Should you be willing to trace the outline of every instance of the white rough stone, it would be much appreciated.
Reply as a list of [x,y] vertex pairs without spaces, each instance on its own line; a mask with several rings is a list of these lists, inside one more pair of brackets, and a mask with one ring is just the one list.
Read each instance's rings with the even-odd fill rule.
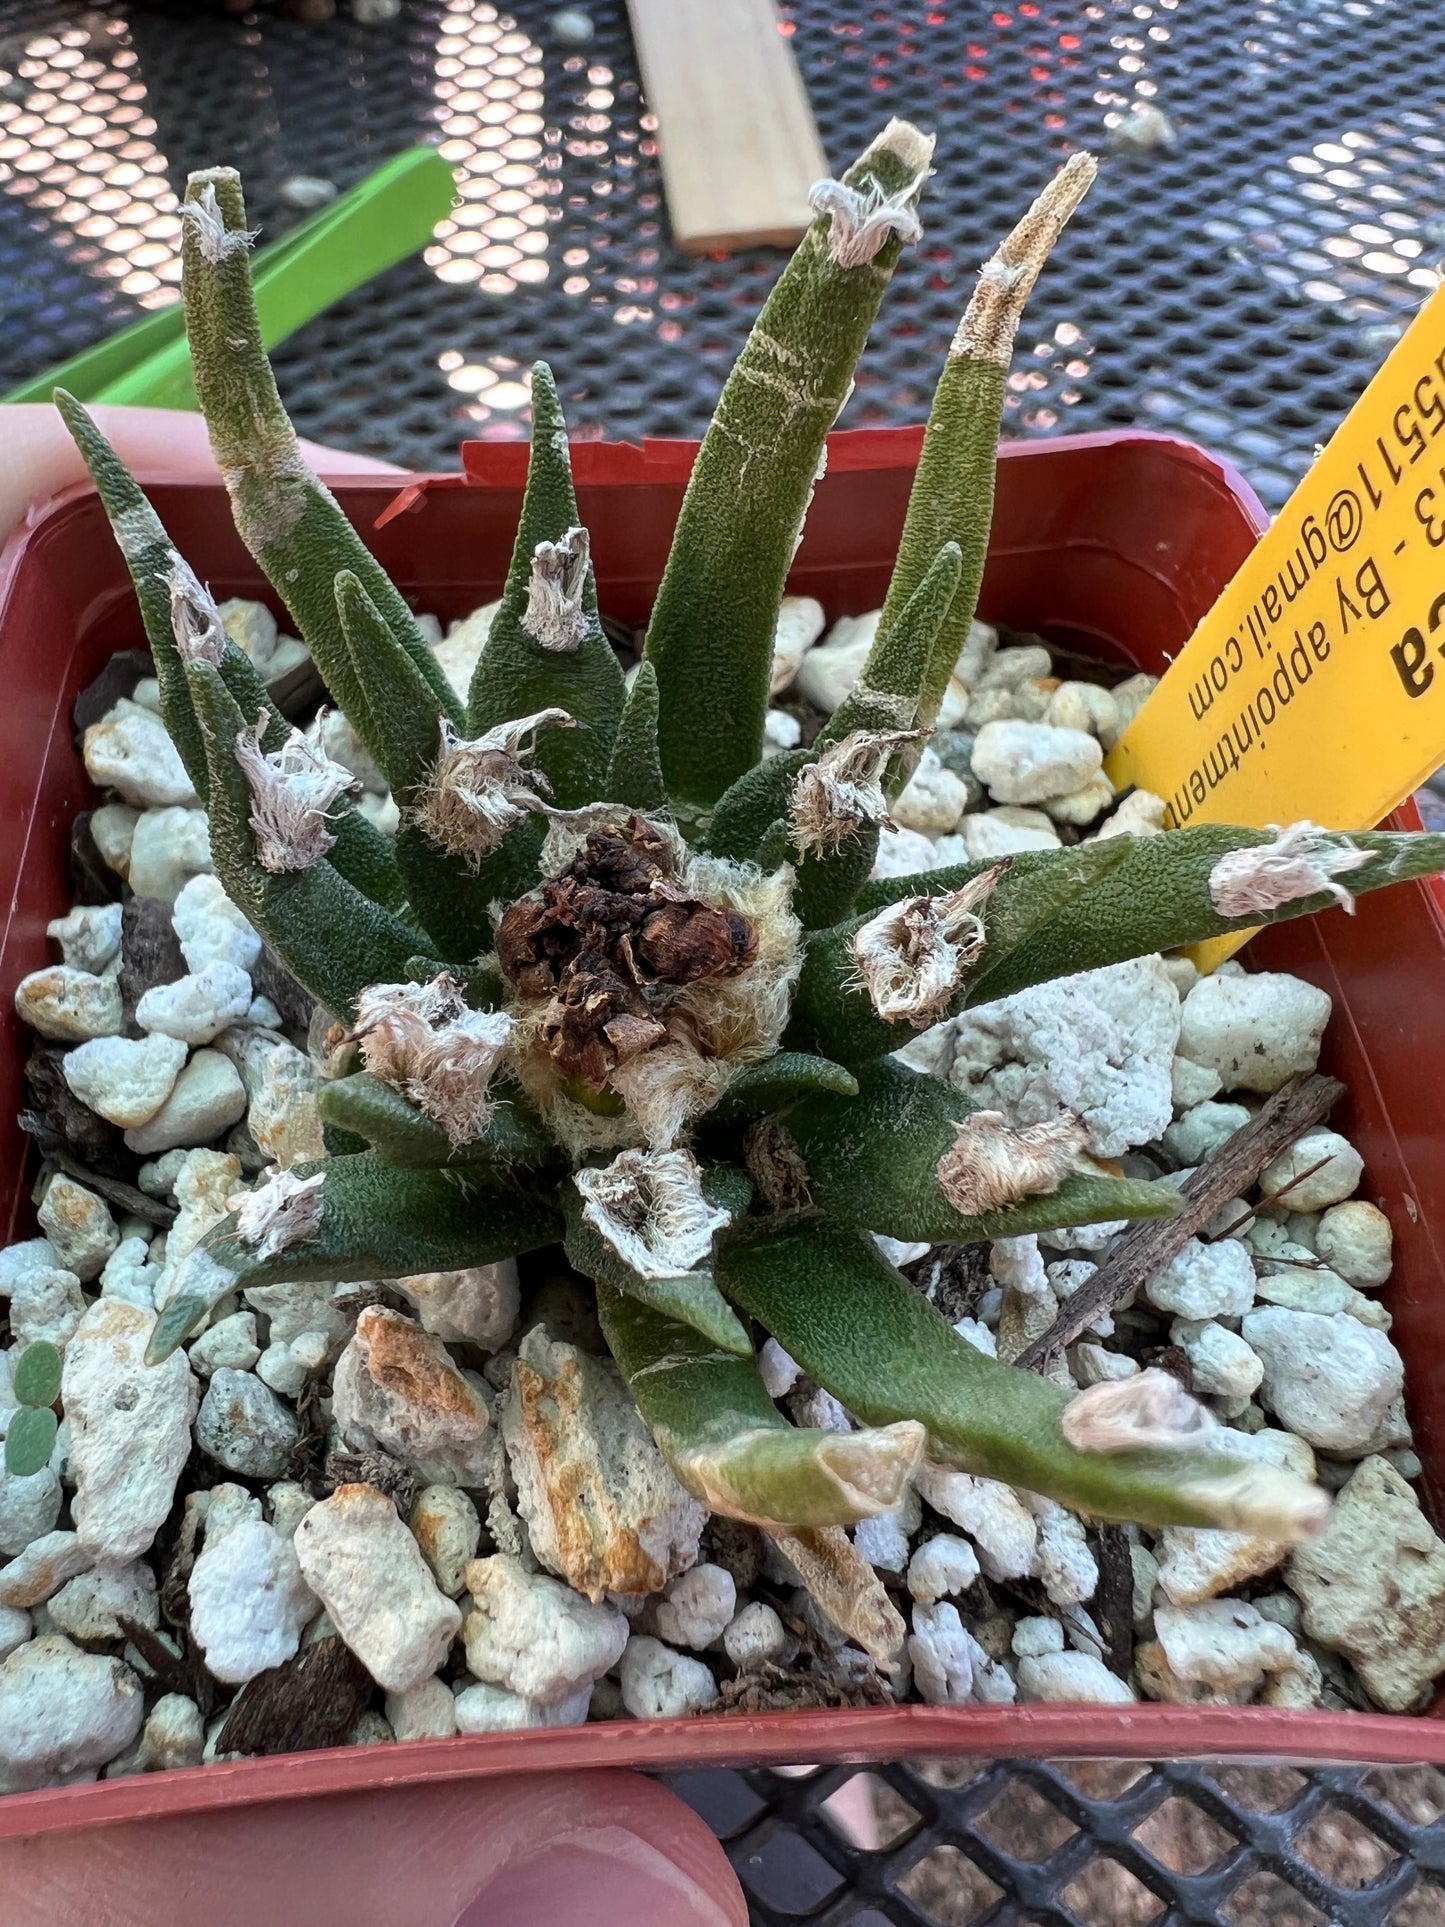
[[298,1356],[291,1345],[281,1342],[269,1345],[261,1355],[255,1366],[257,1376],[282,1398],[295,1401],[312,1370],[305,1359]]
[[49,1237],[60,1265],[85,1283],[97,1278],[121,1240],[109,1208],[97,1194],[63,1173],[56,1173],[48,1183],[37,1214],[41,1230]]
[[139,1764],[143,1771],[175,1770],[201,1764],[205,1739],[204,1723],[199,1708],[194,1701],[183,1695],[166,1693],[153,1707],[141,1735]]
[[305,1487],[292,1481],[280,1481],[268,1488],[267,1497],[271,1522],[282,1538],[291,1539],[300,1522],[317,1502]]
[[918,873],[937,866],[940,859],[934,844],[925,836],[916,831],[902,828],[891,829],[885,826],[880,833],[877,853],[871,874],[877,880]]
[[166,1253],[171,1267],[178,1265],[227,1214],[231,1197],[244,1186],[241,1162],[236,1156],[208,1149],[191,1149],[180,1152],[173,1182],[173,1194],[180,1210],[167,1236]]
[[84,1548],[75,1532],[56,1530],[35,1539],[21,1553],[0,1569],[0,1608],[27,1609],[40,1606],[69,1580],[94,1567],[95,1555]]
[[74,970],[99,976],[119,957],[121,944],[122,906],[119,902],[100,905],[78,906],[47,924],[47,935],[60,946],[64,964]]
[[262,1502],[245,1487],[231,1482],[222,1482],[205,1492],[188,1495],[188,1502],[204,1500],[204,1540],[207,1550],[217,1546],[223,1538],[242,1524],[261,1521]]
[[910,1553],[910,1539],[899,1512],[895,1510],[858,1521],[852,1529],[852,1539],[856,1550],[878,1571],[902,1572],[906,1568]]
[[1017,1666],[1018,1698],[1024,1702],[1080,1702],[1104,1705],[1132,1703],[1137,1697],[1132,1687],[1112,1672],[1102,1660],[1089,1653],[1070,1651],[1020,1659]]
[[1254,1304],[1256,1272],[1248,1249],[1239,1239],[1222,1239],[1210,1245],[1192,1237],[1172,1261],[1145,1283],[1144,1295],[1157,1309],[1185,1319],[1200,1320],[1241,1317]]
[[798,695],[830,715],[851,691],[866,661],[877,627],[880,610],[865,615],[839,618],[825,641],[808,649],[795,675],[793,685]]
[[19,1347],[38,1342],[49,1342],[63,1350],[77,1329],[86,1307],[78,1279],[72,1270],[58,1269],[28,1271],[17,1284],[11,1296],[11,1334]]
[[119,1298],[143,1310],[153,1310],[155,1289],[162,1276],[162,1268],[149,1262],[148,1242],[141,1236],[123,1238],[107,1261],[101,1274],[100,1287],[103,1296]]
[[1318,1256],[1356,1289],[1374,1289],[1388,1281],[1392,1267],[1392,1232],[1388,1218],[1376,1206],[1361,1200],[1354,1200],[1329,1207],[1322,1216],[1315,1236]]
[[383,1688],[402,1693],[437,1671],[461,1625],[460,1609],[438,1590],[418,1546],[390,1500],[373,1486],[344,1485],[307,1513],[297,1526],[292,1542],[306,1582],[322,1602],[345,1643]]
[[457,1732],[467,1734],[571,1726],[585,1723],[592,1693],[590,1685],[564,1700],[542,1705],[491,1684],[477,1683],[458,1692],[453,1703]]
[[1028,681],[1051,675],[1052,662],[1047,648],[1039,643],[1014,645],[994,651],[981,666],[976,678],[975,687],[982,689],[1004,688],[1013,689]]
[[776,696],[786,689],[794,680],[806,654],[822,633],[826,618],[821,604],[811,597],[786,595],[782,598],[775,627],[769,692]]
[[1171,1066],[1171,1088],[1176,1113],[1185,1113],[1215,1097],[1222,1089],[1222,1079],[1216,1069],[1199,1065],[1184,1057],[1176,1055]]
[[758,1367],[769,1396],[775,1400],[783,1397],[796,1385],[802,1369],[773,1338],[768,1338],[758,1353]]
[[90,827],[92,839],[102,859],[110,869],[123,879],[129,875],[131,851],[140,813],[128,805],[112,803],[103,805],[92,813]]
[[263,996],[254,996],[248,1008],[244,1021],[246,1025],[263,1029],[278,1030],[281,1026],[283,1021],[281,1012],[270,998]]
[[144,811],[136,824],[129,855],[128,880],[135,893],[173,904],[180,892],[193,877],[213,871],[208,821],[204,810],[174,807]]
[[73,1094],[110,1122],[124,1128],[139,1127],[154,1117],[169,1097],[187,1057],[186,1046],[177,1039],[154,1035],[136,1040],[119,1037],[95,1039],[70,1050],[62,1060],[62,1073]]
[[1100,1344],[1084,1341],[1074,1346],[1072,1355],[1076,1379],[1080,1387],[1116,1380],[1137,1375],[1140,1369],[1138,1362],[1127,1354],[1109,1350]]
[[934,750],[925,748],[909,781],[892,806],[891,813],[898,824],[931,837],[951,832],[961,820],[968,806],[969,790],[966,783],[943,765]]
[[1272,1094],[1293,1076],[1316,1069],[1321,1041],[1332,1007],[1328,994],[1303,980],[1279,973],[1221,974],[1217,972],[1197,983],[1184,999],[1178,1043],[1180,1054],[1220,1074],[1224,1089]]
[[336,1303],[338,1297],[351,1293],[352,1287],[313,1280],[247,1288],[243,1294],[246,1304],[267,1318],[270,1341],[291,1344],[310,1331],[324,1332],[333,1356],[347,1342],[356,1323],[356,1313]]
[[962,1704],[974,1698],[975,1671],[979,1660],[987,1661],[987,1655],[962,1624],[956,1608],[947,1602],[936,1604],[917,1604],[912,1615],[912,1631],[906,1644],[915,1686],[920,1697],[928,1704]]
[[177,1479],[189,1454],[198,1387],[181,1350],[157,1365],[146,1365],[143,1355],[155,1323],[155,1316],[119,1300],[102,1298],[90,1307],[65,1351],[61,1399],[70,1429],[72,1466],[76,1489],[71,1511],[82,1546],[99,1561],[124,1562],[146,1551],[169,1512]]
[[1285,1581],[1301,1601],[1305,1634],[1349,1659],[1374,1702],[1391,1713],[1418,1711],[1433,1682],[1445,1671],[1445,1542],[1433,1531],[1408,1483],[1383,1458],[1370,1456],[1361,1463],[1338,1496],[1332,1516],[1318,1539],[1295,1550]]
[[1401,1355],[1386,1336],[1345,1313],[1322,1316],[1269,1305],[1245,1316],[1241,1333],[1265,1364],[1261,1402],[1274,1411],[1284,1426],[1318,1448],[1343,1455],[1365,1452],[1404,1385]]
[[21,1020],[47,1038],[69,1044],[120,1033],[124,1019],[119,982],[113,978],[102,978],[61,964],[33,972],[21,979],[14,992],[14,1007]]
[[790,1637],[776,1611],[765,1602],[755,1601],[744,1607],[724,1630],[723,1643],[725,1654],[740,1669],[770,1661],[779,1661],[788,1648]]
[[284,1473],[298,1434],[297,1422],[291,1411],[253,1374],[223,1367],[214,1371],[195,1418],[196,1443],[224,1468],[249,1478],[276,1479]]
[[191,1367],[206,1378],[222,1368],[248,1373],[256,1364],[260,1356],[255,1315],[248,1310],[231,1314],[209,1327],[188,1347]]
[[1010,1642],[1012,1653],[1018,1658],[1031,1658],[1066,1651],[1066,1640],[1063,1625],[1056,1619],[1040,1615],[1021,1618],[1015,1623]]
[[457,1700],[449,1686],[440,1678],[433,1676],[400,1693],[387,1693],[385,1700],[385,1714],[397,1742],[425,1739],[446,1739],[457,1733]]
[[264,603],[253,599],[234,597],[220,603],[218,611],[225,636],[249,658],[258,672],[265,676],[278,641],[279,632],[277,619]]
[[716,1680],[704,1661],[677,1652],[649,1636],[637,1635],[628,1639],[621,1658],[620,1677],[622,1700],[627,1712],[637,1719],[676,1718],[713,1706],[719,1697]]
[[0,1553],[10,1558],[20,1553],[35,1540],[54,1531],[60,1512],[62,1496],[59,1478],[47,1465],[29,1476],[10,1473],[0,1456]]
[[414,1503],[409,1524],[440,1589],[449,1597],[458,1597],[465,1589],[465,1567],[477,1554],[481,1528],[476,1508],[463,1490],[451,1485],[435,1484],[425,1487]]
[[0,1771],[13,1789],[51,1784],[102,1766],[129,1748],[140,1732],[144,1716],[143,1691],[138,1678],[122,1661],[83,1652],[61,1635],[45,1635],[19,1647],[0,1667]]
[[141,996],[136,1009],[136,1021],[143,1030],[177,1037],[191,1047],[210,1043],[223,1029],[246,1018],[252,999],[252,983],[246,972],[231,962],[213,962],[197,972],[151,988]]
[[1061,682],[1051,695],[1044,719],[1052,726],[1101,736],[1117,722],[1117,708],[1111,691],[1097,684],[1066,680]]
[[628,1640],[628,1621],[610,1606],[591,1603],[549,1575],[528,1572],[519,1561],[503,1553],[469,1562],[465,1576],[473,1607],[463,1626],[468,1669],[475,1677],[541,1704],[554,1704],[581,1691],[617,1663]]
[[239,1523],[214,1545],[209,1538],[188,1580],[191,1632],[203,1651],[208,1670],[222,1683],[241,1684],[295,1656],[303,1627],[316,1612],[316,1598],[303,1578],[293,1544],[260,1519]]
[[1295,1640],[1285,1627],[1263,1617],[1253,1605],[1239,1600],[1210,1599],[1187,1607],[1160,1605],[1155,1608],[1155,1635],[1174,1674],[1184,1681],[1209,1687],[1214,1692],[1230,1696],[1248,1693],[1261,1684],[1265,1674],[1291,1669],[1296,1656]]
[[1101,731],[1105,750],[1112,750],[1159,681],[1159,677],[1145,673],[1138,673],[1115,686],[1111,693],[1115,702],[1116,717],[1113,725]]
[[367,1307],[358,1319],[355,1333],[337,1363],[333,1384],[333,1416],[349,1446],[364,1451],[378,1445],[413,1467],[429,1482],[475,1485],[490,1483],[493,1447],[486,1436],[491,1418],[484,1394],[458,1371],[441,1342],[398,1314],[380,1307]]
[[82,1644],[125,1638],[120,1619],[129,1619],[154,1630],[160,1625],[156,1574],[148,1564],[139,1560],[120,1565],[105,1565],[75,1577],[53,1595],[46,1605],[53,1628]]
[[98,788],[114,790],[123,802],[142,809],[171,805],[194,806],[198,801],[174,744],[159,717],[124,698],[113,707],[106,718],[84,730],[83,757],[88,775]]
[[[999,803],[1030,805],[1066,795],[1091,782],[1100,770],[1102,754],[1098,741],[1086,732],[1011,719],[984,723],[978,733],[971,760],[973,772]],[[1004,659],[1015,652],[1005,651],[995,658],[989,674],[994,676]]]
[[910,1596],[921,1605],[933,1605],[943,1598],[967,1591],[979,1576],[980,1568],[977,1555],[969,1542],[954,1535],[940,1533],[926,1542],[913,1553],[907,1567],[907,1584]]
[[242,1080],[231,1060],[216,1050],[198,1049],[178,1077],[165,1102],[144,1125],[125,1131],[125,1140],[130,1150],[147,1156],[174,1147],[191,1147],[208,1144],[246,1115],[246,1093]]
[[1096,1156],[1112,1157],[1157,1138],[1172,1118],[1170,1070],[1178,1037],[1178,996],[1156,957],[1145,957],[1025,990],[965,1014],[956,1021],[956,1046],[951,1081],[982,1107],[1001,1110],[1016,1127],[1052,1121],[1064,1109],[1082,1118],[1089,1132],[1089,1147]]
[[33,1623],[31,1614],[21,1609],[0,1605],[0,1662],[5,1659],[33,1636]]
[[1045,813],[1037,810],[1007,806],[970,813],[963,817],[958,827],[967,859],[976,862],[992,862],[1023,851],[1060,847],[1060,840],[1056,827]]
[[1251,1397],[1263,1380],[1264,1363],[1241,1336],[1213,1321],[1178,1318],[1171,1327],[1170,1342],[1183,1350],[1191,1369],[1196,1394],[1221,1399],[1234,1408]]
[[1051,1499],[1030,1494],[1028,1503],[1038,1523],[1039,1533],[1034,1569],[1052,1603],[1063,1608],[1080,1604],[1094,1597],[1100,1579],[1097,1562],[1087,1543],[1084,1525],[1075,1515]]
[[1351,1196],[1363,1176],[1363,1160],[1353,1145],[1337,1132],[1321,1127],[1306,1131],[1294,1144],[1264,1167],[1260,1177],[1260,1192],[1266,1200],[1286,1193],[1291,1213],[1310,1213],[1340,1203]]
[[230,1030],[217,1037],[216,1048],[230,1057],[240,1073],[248,1099],[247,1128],[262,1157],[282,1169],[326,1155],[316,1097],[320,1075],[309,1059],[286,1040],[243,1030]]
[[1287,1241],[1274,1253],[1256,1260],[1258,1298],[1294,1310],[1327,1315],[1344,1311],[1367,1326],[1386,1332],[1391,1328],[1391,1315],[1382,1304],[1346,1283],[1338,1274],[1324,1266],[1303,1247]]
[[497,1263],[453,1272],[416,1274],[393,1281],[414,1305],[423,1328],[446,1342],[468,1342],[493,1353],[507,1343],[515,1329],[519,1306],[519,1285],[515,1262],[508,1258]]
[[20,1242],[0,1251],[0,1298],[9,1298],[18,1282],[30,1271],[61,1268],[59,1254],[48,1238],[40,1237]]
[[224,963],[249,974],[263,951],[263,939],[227,895],[219,880],[207,872],[192,877],[176,895],[172,910],[172,924],[189,969],[198,974],[214,964]]
[[1038,1528],[1035,1519],[1010,1487],[1002,1483],[949,1469],[924,1460],[915,1479],[921,1498],[967,1533],[978,1549],[980,1564],[987,1578],[1001,1580],[1024,1577],[1032,1572],[1037,1550]]
[[798,718],[786,710],[771,708],[765,713],[764,726],[763,753],[764,757],[798,747],[801,742],[802,728]]
[[1203,1162],[1249,1122],[1252,1114],[1246,1107],[1238,1104],[1209,1100],[1195,1104],[1164,1131],[1163,1146],[1183,1165],[1193,1167]]
[[672,1581],[656,1606],[655,1619],[658,1637],[670,1644],[702,1651],[720,1640],[736,1609],[736,1586],[731,1574],[720,1566],[701,1563]]

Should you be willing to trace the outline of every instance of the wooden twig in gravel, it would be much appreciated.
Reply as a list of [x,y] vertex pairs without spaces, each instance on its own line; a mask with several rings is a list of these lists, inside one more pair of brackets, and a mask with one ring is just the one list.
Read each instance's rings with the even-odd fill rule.
[[1040,1372],[1100,1317],[1168,1264],[1226,1203],[1242,1194],[1257,1181],[1264,1167],[1308,1129],[1326,1117],[1346,1088],[1339,1082],[1319,1074],[1293,1080],[1274,1094],[1252,1120],[1233,1135],[1196,1169],[1181,1189],[1181,1211],[1172,1218],[1145,1223],[1122,1235],[1093,1276],[1064,1302],[1053,1324],[1017,1357],[1016,1365]]

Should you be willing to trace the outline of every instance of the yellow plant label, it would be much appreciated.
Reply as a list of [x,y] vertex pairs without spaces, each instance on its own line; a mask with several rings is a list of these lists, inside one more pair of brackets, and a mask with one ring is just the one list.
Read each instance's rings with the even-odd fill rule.
[[[1373,827],[1445,760],[1445,293],[1433,294],[1276,519],[1168,670],[1104,765],[1116,787],[1138,786],[1162,796],[1170,829],[1210,821],[1261,827],[1306,819],[1339,831]],[[1246,940],[1246,932],[1197,948],[1196,959],[1215,964]]]

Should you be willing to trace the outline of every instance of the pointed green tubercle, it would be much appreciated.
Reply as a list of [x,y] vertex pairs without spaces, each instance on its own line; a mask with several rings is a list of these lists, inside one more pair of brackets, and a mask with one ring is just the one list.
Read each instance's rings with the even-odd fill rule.
[[626,698],[603,789],[605,798],[646,812],[665,808],[667,800],[660,764],[657,739],[658,705],[656,674],[651,662],[640,662]]
[[922,1447],[921,1428],[905,1422],[874,1432],[836,1433],[792,1427],[769,1399],[754,1361],[719,1350],[700,1334],[604,1283],[598,1285],[599,1311],[605,1337],[643,1417],[680,1483],[715,1513],[757,1523],[807,1527],[849,1524],[894,1507],[901,1499]]
[[[190,175],[182,211],[183,293],[197,396],[210,432],[212,447],[229,491],[238,532],[286,605],[324,675],[336,658],[335,577],[348,569],[362,582],[398,643],[410,654],[442,710],[460,724],[463,712],[410,610],[327,489],[310,472],[283,406],[265,353],[251,283],[248,233],[239,178],[233,169],[217,168]],[[334,690],[344,708],[345,692]]]
[[[856,729],[886,732],[913,728],[929,685],[930,667],[963,577],[963,554],[956,540],[945,541],[922,579],[886,631],[881,622],[859,680],[820,733],[819,748],[837,742]],[[895,758],[890,794],[896,794],[906,775],[908,760]]]
[[[668,791],[685,806],[705,810],[759,760],[778,612],[829,431],[848,397],[853,372],[903,245],[901,233],[881,226],[874,249],[849,252],[846,216],[838,206],[819,214],[771,293],[726,384],[694,466],[648,629],[646,653],[657,669],[660,701],[659,744]],[[893,204],[899,230],[916,231],[916,209],[933,144],[908,124],[894,121],[844,176],[845,192]]]

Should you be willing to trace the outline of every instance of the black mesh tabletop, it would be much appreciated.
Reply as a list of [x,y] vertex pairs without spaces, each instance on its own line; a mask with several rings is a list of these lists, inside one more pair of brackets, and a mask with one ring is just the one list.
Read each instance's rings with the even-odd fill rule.
[[[243,170],[252,218],[271,239],[298,219],[296,177],[320,177],[343,189],[405,145],[433,141],[456,170],[462,199],[430,248],[305,327],[277,355],[281,391],[305,434],[421,468],[452,468],[464,437],[525,435],[527,364],[543,355],[555,368],[576,436],[696,435],[782,257],[770,250],[694,260],[674,250],[622,0],[584,0],[595,34],[582,48],[553,41],[554,0],[407,0],[392,22],[306,24],[274,11],[229,16],[218,6],[0,0],[0,388],[27,378],[176,294],[179,191],[190,168],[227,162]],[[1433,285],[1445,241],[1445,29],[1433,0],[781,0],[832,166],[840,169],[889,113],[917,118],[940,137],[922,244],[905,256],[843,425],[919,420],[976,266],[1067,151],[1088,144],[1104,156],[1102,176],[1033,299],[1011,376],[1007,432],[1024,437],[1132,425],[1174,430],[1235,459],[1271,507],[1279,506]],[[846,1767],[796,1776],[706,1769],[673,1780],[726,1842],[758,1922],[959,1927],[1445,1927],[1445,1779],[1433,1772],[979,1764],[873,1770],[862,1833]],[[1120,145],[1145,108],[1167,145]]]

